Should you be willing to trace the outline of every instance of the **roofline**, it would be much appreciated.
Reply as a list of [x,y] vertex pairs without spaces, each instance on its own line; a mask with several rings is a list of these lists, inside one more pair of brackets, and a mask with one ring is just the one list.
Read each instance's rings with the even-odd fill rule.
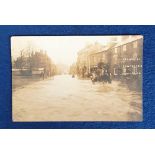
[[141,38],[138,38],[128,42],[123,44],[123,43],[117,46],[117,45],[112,48],[123,46],[121,45],[127,45],[125,44],[131,43],[138,40],[143,39],[143,35]]
[[[143,39],[143,36],[141,34],[140,37],[132,40],[128,42],[124,43],[123,43],[119,45],[116,44],[115,46],[111,47],[108,48],[99,52],[92,53],[88,54],[89,56],[92,55],[99,54],[97,53],[107,52],[107,51],[121,46],[126,45],[130,43],[134,42],[138,40]],[[79,51],[78,54],[81,54],[79,52],[83,53],[83,51]],[[84,53],[86,53],[85,51]]]
[[117,45],[113,47],[112,47],[100,52],[90,54],[90,55],[94,55],[98,53],[104,52],[108,52],[106,51],[119,47],[123,45],[128,45],[126,44],[131,43],[138,40],[143,39],[143,37],[139,38],[136,39],[131,41],[124,44],[122,44],[118,46]]

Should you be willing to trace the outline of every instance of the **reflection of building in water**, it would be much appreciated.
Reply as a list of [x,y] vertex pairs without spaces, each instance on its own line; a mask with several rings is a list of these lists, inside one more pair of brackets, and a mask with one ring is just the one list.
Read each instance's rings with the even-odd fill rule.
[[99,62],[104,62],[105,64],[109,64],[112,76],[114,77],[125,76],[131,76],[129,75],[136,76],[136,77],[142,74],[142,59],[143,41],[143,37],[139,35],[134,35],[136,36],[124,36],[119,40],[114,40],[106,46],[103,46],[97,43],[88,46],[83,49],[78,53],[77,66],[79,70],[85,67],[87,68],[87,72],[90,73],[90,69],[95,66],[97,66]]

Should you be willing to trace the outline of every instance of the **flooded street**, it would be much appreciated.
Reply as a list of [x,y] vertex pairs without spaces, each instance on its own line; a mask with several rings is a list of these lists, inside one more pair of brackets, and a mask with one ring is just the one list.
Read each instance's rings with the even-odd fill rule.
[[18,88],[13,91],[13,121],[142,121],[142,98],[140,93],[129,90],[126,86],[122,86],[119,82],[113,81],[112,84],[106,84],[98,83],[94,84],[89,80],[85,80],[73,78],[69,75],[60,75],[53,78],[41,81],[25,86],[21,88]]

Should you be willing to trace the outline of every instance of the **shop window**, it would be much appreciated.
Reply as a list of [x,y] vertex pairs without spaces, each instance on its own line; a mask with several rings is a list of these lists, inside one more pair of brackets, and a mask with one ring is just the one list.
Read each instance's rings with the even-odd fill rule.
[[129,66],[127,66],[126,69],[126,74],[131,74],[132,72],[132,68]]
[[134,64],[132,67],[132,74],[136,74],[136,66]]
[[138,66],[136,64],[134,67],[134,74],[138,74]]

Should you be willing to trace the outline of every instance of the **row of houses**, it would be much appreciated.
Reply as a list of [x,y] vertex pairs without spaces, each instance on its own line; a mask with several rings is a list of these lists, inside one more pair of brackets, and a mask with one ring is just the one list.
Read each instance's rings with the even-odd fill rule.
[[46,54],[46,51],[41,51],[43,50],[37,51],[31,51],[27,49],[24,49],[20,51],[20,55],[18,57],[14,58],[12,56],[12,75],[17,76],[39,76],[43,75],[50,76],[54,75],[56,72],[56,66],[52,61],[50,57]]
[[98,43],[91,45],[86,46],[85,48],[78,52],[77,65],[78,70],[81,70],[82,68],[86,68],[86,72],[90,74],[91,68],[92,68],[96,66],[101,62],[102,62],[109,65],[110,67],[110,71],[113,77],[126,76],[130,76],[134,77],[141,76],[142,72],[142,65],[143,45],[143,36],[139,35],[134,35],[136,36],[126,36],[125,39],[123,37],[122,41],[117,42],[117,41],[109,43],[108,45],[104,46]]

